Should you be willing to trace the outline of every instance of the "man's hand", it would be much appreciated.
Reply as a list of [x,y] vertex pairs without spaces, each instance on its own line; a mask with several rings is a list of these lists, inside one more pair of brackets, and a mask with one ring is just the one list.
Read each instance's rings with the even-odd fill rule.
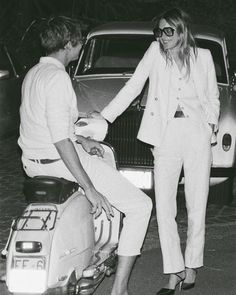
[[85,193],[87,198],[91,203],[92,205],[92,209],[91,213],[95,215],[94,216],[96,219],[102,212],[102,208],[104,209],[108,220],[111,220],[111,217],[114,217],[114,213],[111,205],[107,199],[101,194],[97,191],[96,191],[94,187],[93,187],[85,189]]
[[99,157],[103,157],[105,151],[104,150],[104,149],[100,143],[92,139],[88,138],[83,138],[83,140],[81,140],[81,144],[84,150],[91,155],[97,155]]
[[[102,208],[104,209],[108,219],[110,220],[111,216],[115,216],[111,205],[106,198],[95,189],[89,177],[85,171],[81,163],[72,141],[68,138],[55,143],[56,148],[66,166],[78,182],[83,188],[85,192],[87,199],[91,202],[92,206],[92,212],[97,217],[102,212]],[[85,143],[92,142],[96,145],[100,146],[100,144],[94,140],[90,140],[82,136],[78,136],[78,140],[82,145],[82,141],[87,146]]]

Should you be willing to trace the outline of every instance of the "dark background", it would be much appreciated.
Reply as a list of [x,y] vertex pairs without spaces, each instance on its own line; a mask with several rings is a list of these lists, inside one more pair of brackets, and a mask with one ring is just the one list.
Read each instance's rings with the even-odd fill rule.
[[41,54],[40,47],[37,37],[38,23],[41,18],[59,14],[77,18],[82,22],[84,34],[90,29],[96,25],[110,21],[121,20],[150,20],[162,11],[175,6],[182,8],[191,15],[194,23],[207,24],[222,30],[225,34],[228,47],[228,52],[230,61],[233,68],[236,69],[236,0],[0,0],[0,40],[8,45],[11,50],[15,52],[21,62],[28,67],[37,62]]

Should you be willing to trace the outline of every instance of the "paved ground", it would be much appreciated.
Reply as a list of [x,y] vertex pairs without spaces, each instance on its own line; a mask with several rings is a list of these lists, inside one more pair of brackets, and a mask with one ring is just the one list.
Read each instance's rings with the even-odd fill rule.
[[[215,204],[211,201],[208,203],[206,225],[206,235],[205,266],[199,274],[197,285],[195,289],[186,293],[192,294],[221,295],[236,295],[236,193],[236,180],[234,183],[234,197],[233,202],[229,205],[223,205]],[[0,250],[4,247],[8,236],[11,220],[20,214],[25,206],[24,198],[21,192],[24,175],[21,168],[20,157],[20,152],[17,147],[15,136],[0,141]],[[143,251],[143,255],[137,260],[130,283],[131,294],[142,295],[154,294],[165,283],[165,278],[162,273],[160,248],[156,225],[155,214],[153,214],[145,241]],[[178,220],[180,236],[184,240],[186,233],[186,210],[184,204],[183,193],[179,192],[178,199]],[[112,283],[113,277],[104,280],[95,293],[95,295],[109,295],[109,291]],[[5,272],[5,261],[0,258],[0,275]],[[9,294],[6,289],[5,284],[0,284],[0,294],[5,295]]]

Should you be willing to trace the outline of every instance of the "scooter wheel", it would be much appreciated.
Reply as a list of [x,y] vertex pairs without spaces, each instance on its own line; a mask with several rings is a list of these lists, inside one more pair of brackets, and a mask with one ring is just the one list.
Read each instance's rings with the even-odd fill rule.
[[79,295],[79,287],[77,283],[75,272],[74,271],[71,275],[67,285],[67,290],[65,295]]
[[105,262],[104,265],[105,263],[106,269],[106,276],[110,276],[116,272],[117,265],[118,263],[118,259],[117,255],[113,253]]
[[79,294],[77,289],[76,286],[77,285],[69,285],[67,289],[67,291],[65,295],[78,295]]

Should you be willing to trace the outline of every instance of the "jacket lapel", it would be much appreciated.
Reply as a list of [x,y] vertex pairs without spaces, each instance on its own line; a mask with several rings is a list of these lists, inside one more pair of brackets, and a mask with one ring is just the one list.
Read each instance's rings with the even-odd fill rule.
[[159,66],[159,77],[157,85],[157,91],[158,95],[161,99],[161,111],[163,118],[167,118],[169,101],[169,95],[171,76],[171,67],[167,65],[165,60],[162,56]]
[[[198,54],[196,59],[191,58],[190,62],[190,66],[192,75],[196,89],[198,97],[200,101],[201,102],[205,101],[205,85],[206,81],[204,80],[205,76],[204,74],[203,76],[204,70],[200,57],[199,59],[199,56]],[[197,53],[199,54],[199,52]],[[192,53],[193,55],[193,52]]]

